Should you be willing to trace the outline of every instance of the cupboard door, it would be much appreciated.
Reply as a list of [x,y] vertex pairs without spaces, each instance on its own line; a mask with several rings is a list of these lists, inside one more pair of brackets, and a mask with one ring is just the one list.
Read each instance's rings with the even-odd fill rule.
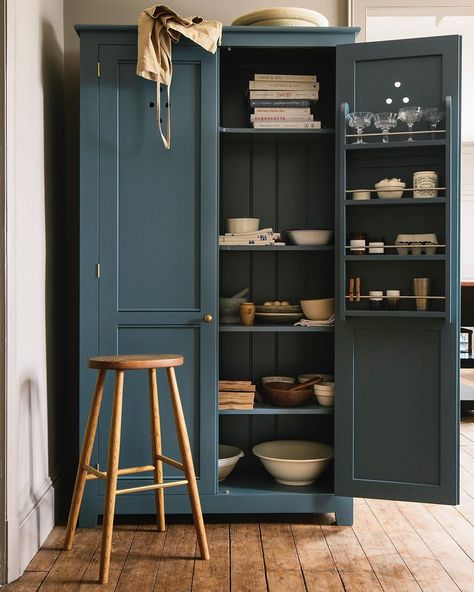
[[[136,45],[102,45],[100,49],[101,75],[99,85],[100,146],[99,151],[99,244],[101,272],[99,283],[99,353],[184,353],[184,365],[176,371],[201,493],[213,493],[215,486],[215,448],[216,322],[204,322],[203,317],[208,313],[216,320],[217,268],[217,125],[216,58],[195,46],[178,45],[173,48],[172,119],[172,146],[169,151],[164,148],[156,123],[156,84],[136,76]],[[121,467],[147,464],[150,457],[149,411],[146,371],[125,373]],[[164,455],[180,459],[165,372],[158,370],[158,381]],[[107,398],[99,427],[99,463],[106,467],[110,406]],[[149,484],[150,476],[121,476],[122,486]],[[178,469],[164,465],[165,479],[174,479],[183,475]],[[166,93],[164,88],[160,98],[164,127],[166,123]],[[169,489],[170,495],[185,495],[186,488]],[[109,377],[108,397],[113,378]]]
[[[459,213],[459,117],[460,37],[455,36],[337,46],[337,105],[339,110],[336,217],[338,269],[336,339],[335,489],[337,495],[455,504],[459,495],[459,408],[458,317],[459,256],[458,235]],[[345,115],[346,111],[394,112],[405,105],[446,108],[446,120],[437,126],[446,130],[446,134],[415,136],[415,141],[405,144],[406,136],[392,136],[388,144],[382,144],[380,138],[366,137],[367,145],[350,148],[353,138],[345,140]],[[365,182],[364,188],[371,188],[375,182],[386,177],[402,177],[410,188],[412,171],[420,169],[420,162],[437,168],[446,188],[438,204],[407,203],[403,198],[381,208],[369,203],[359,207],[351,206],[346,190]],[[348,257],[346,247],[349,231],[385,232],[386,244],[392,244],[399,232],[420,232],[434,224],[446,247],[431,262],[385,255],[384,261],[361,257]],[[349,277],[361,276],[363,294],[379,289],[402,288],[402,295],[411,295],[412,277],[432,277],[445,301],[434,301],[428,313],[417,312],[413,301],[401,301],[400,311],[371,311],[363,300],[358,309],[347,301]],[[400,122],[395,131],[406,131],[406,126]],[[395,249],[385,253],[396,255]]]

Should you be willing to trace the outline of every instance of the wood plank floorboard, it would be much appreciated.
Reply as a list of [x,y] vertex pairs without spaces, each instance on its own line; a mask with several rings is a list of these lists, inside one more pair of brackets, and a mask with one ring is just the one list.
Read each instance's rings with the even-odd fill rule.
[[101,586],[97,583],[100,555],[101,529],[78,529],[73,550],[62,552],[65,527],[56,527],[18,580],[2,588],[2,592],[87,592],[103,590],[118,592],[442,592],[474,592],[474,414],[463,418],[461,426],[461,494],[459,507],[378,500],[355,500],[355,517],[353,527],[334,526],[334,514],[295,516],[253,516],[225,518],[207,517],[206,525],[211,555],[210,562],[201,561],[194,528],[189,519],[172,518],[165,533],[158,533],[152,517],[148,523],[117,525],[114,531],[109,585]]

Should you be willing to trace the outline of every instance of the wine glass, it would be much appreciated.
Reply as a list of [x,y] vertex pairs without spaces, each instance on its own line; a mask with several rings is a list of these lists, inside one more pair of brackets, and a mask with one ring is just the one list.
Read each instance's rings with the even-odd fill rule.
[[374,126],[378,129],[382,130],[383,135],[382,139],[383,143],[387,143],[389,140],[388,138],[389,130],[396,127],[398,119],[398,113],[392,113],[386,112],[384,113],[378,113],[374,114]]
[[[439,122],[444,119],[445,115],[444,111],[438,108],[433,107],[423,108],[423,118],[430,124],[430,128],[433,133],[435,131]],[[436,134],[432,134],[433,140],[436,136]]]
[[402,122],[406,123],[409,130],[409,136],[407,141],[413,141],[412,133],[413,125],[422,119],[423,111],[421,107],[404,107],[398,110],[398,117]]
[[353,143],[365,143],[362,138],[363,129],[370,126],[373,118],[373,113],[369,112],[354,112],[348,114],[346,118],[349,126],[357,130],[357,140]]

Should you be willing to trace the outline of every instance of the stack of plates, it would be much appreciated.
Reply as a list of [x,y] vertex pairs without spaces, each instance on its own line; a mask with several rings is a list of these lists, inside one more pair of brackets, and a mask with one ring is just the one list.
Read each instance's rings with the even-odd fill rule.
[[256,319],[261,322],[274,324],[277,323],[291,323],[301,319],[302,315],[302,310],[300,305],[256,305]]

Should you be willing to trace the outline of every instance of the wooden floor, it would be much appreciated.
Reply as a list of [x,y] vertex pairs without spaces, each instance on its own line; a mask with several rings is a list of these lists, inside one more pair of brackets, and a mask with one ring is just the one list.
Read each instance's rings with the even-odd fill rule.
[[85,591],[102,589],[122,591],[211,592],[231,591],[236,592],[334,592],[338,591],[435,592],[474,591],[474,415],[463,418],[461,433],[461,505],[456,507],[374,500],[356,500],[354,527],[333,526],[333,514],[314,517],[286,516],[283,522],[280,517],[262,516],[217,523],[208,520],[207,530],[212,558],[210,562],[195,560],[197,552],[194,531],[190,523],[172,523],[166,533],[157,533],[152,524],[117,526],[114,534],[110,583],[102,588],[96,583],[98,572],[100,529],[78,531],[73,551],[66,553],[60,551],[65,529],[55,528],[21,579],[3,589],[14,592]]

